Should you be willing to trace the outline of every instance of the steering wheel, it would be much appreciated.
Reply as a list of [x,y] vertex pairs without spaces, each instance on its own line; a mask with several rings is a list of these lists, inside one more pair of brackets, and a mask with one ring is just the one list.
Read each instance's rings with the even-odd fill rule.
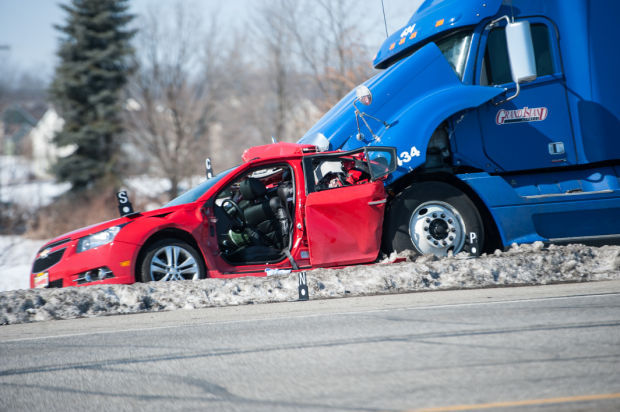
[[[242,210],[237,203],[230,199],[225,199],[222,203],[221,207],[222,207],[229,217],[231,217],[236,225],[241,229],[247,228],[247,220],[246,220]],[[225,207],[228,203],[231,207]],[[237,213],[232,213],[233,211]]]

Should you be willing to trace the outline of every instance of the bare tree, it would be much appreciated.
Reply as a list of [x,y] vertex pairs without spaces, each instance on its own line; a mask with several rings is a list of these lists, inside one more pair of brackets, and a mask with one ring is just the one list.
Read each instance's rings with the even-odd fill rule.
[[268,143],[270,134],[284,141],[295,141],[316,121],[321,114],[357,84],[366,79],[372,72],[360,32],[356,3],[352,0],[265,0],[257,6],[250,32],[229,30],[226,39],[221,38],[215,18],[199,24],[186,3],[176,3],[174,25],[168,26],[170,13],[153,10],[144,19],[137,41],[137,71],[129,87],[127,119],[132,140],[146,156],[152,172],[159,172],[171,181],[170,197],[178,192],[179,182],[188,175],[195,174],[205,155],[215,157],[216,166],[236,164],[243,150],[253,145]]
[[294,73],[293,58],[290,48],[291,40],[284,11],[286,7],[287,0],[263,1],[256,7],[251,27],[253,37],[259,40],[258,46],[255,50],[257,61],[261,62],[254,72],[245,74],[260,79],[252,84],[252,88],[256,90],[255,96],[259,96],[260,101],[253,112],[253,121],[261,135],[274,136],[281,140],[287,140],[286,129],[291,104],[293,104],[291,93],[290,78]]
[[259,90],[254,94],[258,100],[253,112],[253,120],[261,135],[274,135],[283,140],[297,140],[318,118],[322,112],[330,107],[350,90],[368,77],[372,70],[368,60],[367,52],[361,41],[362,37],[358,31],[357,3],[351,0],[265,0],[260,3],[253,16],[253,37],[261,41],[254,51],[260,64],[255,73],[247,74],[263,80],[253,87]]
[[129,85],[126,114],[127,126],[132,140],[148,158],[152,172],[162,173],[170,182],[169,197],[178,195],[181,180],[195,173],[200,161],[208,152],[211,128],[216,118],[218,96],[220,92],[218,78],[220,69],[219,60],[218,33],[215,16],[205,24],[191,13],[187,3],[178,2],[172,11],[174,17],[170,26],[168,16],[164,19],[160,10],[153,9],[144,17],[137,41],[137,70]]
[[299,60],[302,72],[308,73],[321,94],[322,108],[329,108],[355,86],[368,78],[372,73],[372,68],[368,60],[368,53],[364,44],[360,26],[360,8],[356,0],[305,0],[301,1],[285,0],[288,29],[295,45],[293,51]]
[[321,115],[355,86],[368,78],[373,71],[369,61],[368,51],[362,40],[359,9],[355,0],[263,0],[257,7],[252,19],[253,37],[259,40],[258,47],[250,51],[256,56],[255,61],[260,64],[244,77],[253,76],[259,80],[250,84],[256,104],[252,106],[252,120],[265,144],[270,134],[281,140],[296,141]]

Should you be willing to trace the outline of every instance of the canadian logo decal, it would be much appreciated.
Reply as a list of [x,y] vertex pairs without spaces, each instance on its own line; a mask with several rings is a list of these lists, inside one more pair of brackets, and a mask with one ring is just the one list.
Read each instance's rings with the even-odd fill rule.
[[544,121],[548,114],[548,109],[545,107],[532,108],[524,107],[523,108],[514,110],[506,110],[502,109],[497,112],[496,117],[496,124],[499,125],[523,122]]

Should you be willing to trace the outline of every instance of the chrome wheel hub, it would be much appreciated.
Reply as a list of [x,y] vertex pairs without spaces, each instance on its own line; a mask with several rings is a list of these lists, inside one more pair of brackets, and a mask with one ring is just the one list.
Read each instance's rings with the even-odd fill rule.
[[455,254],[461,251],[465,242],[465,226],[462,218],[458,211],[448,204],[440,201],[430,201],[419,205],[412,214],[409,225],[409,233],[413,244],[417,251],[423,254],[434,254],[438,256],[446,256],[450,251]]
[[199,273],[198,265],[195,259],[188,251],[181,247],[177,246],[164,246],[156,251],[151,261],[150,268],[150,275],[152,280],[157,281],[164,281],[183,280],[198,279]]

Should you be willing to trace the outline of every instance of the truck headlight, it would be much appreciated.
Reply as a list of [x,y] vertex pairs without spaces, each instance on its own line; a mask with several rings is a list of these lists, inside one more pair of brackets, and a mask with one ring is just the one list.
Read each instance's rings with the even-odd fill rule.
[[108,243],[112,242],[120,230],[122,226],[114,226],[109,228],[91,235],[81,238],[78,242],[77,249],[77,253],[89,250]]

